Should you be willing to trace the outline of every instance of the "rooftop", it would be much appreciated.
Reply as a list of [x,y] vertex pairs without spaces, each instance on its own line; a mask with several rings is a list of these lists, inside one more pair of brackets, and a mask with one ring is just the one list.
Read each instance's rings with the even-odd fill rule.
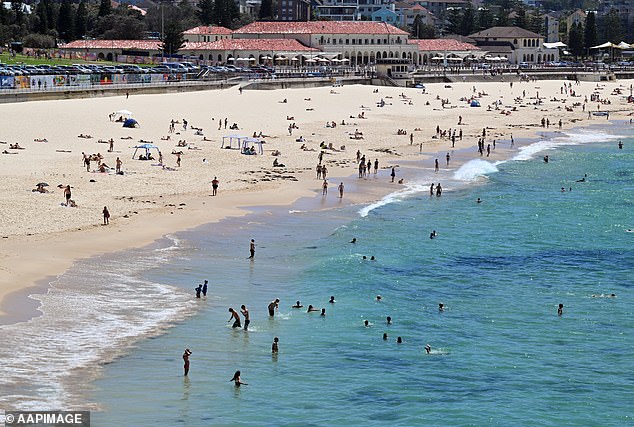
[[309,22],[255,22],[247,25],[233,32],[235,34],[364,34],[387,35],[401,35],[406,36],[408,33],[393,26],[382,22],[360,21],[311,21]]
[[243,50],[266,51],[318,51],[318,49],[308,47],[293,39],[223,39],[212,42],[187,42],[182,50]]
[[542,36],[538,34],[528,30],[518,27],[494,27],[469,35],[470,38],[537,38]]
[[220,26],[199,26],[184,31],[184,34],[189,35],[229,35],[233,33],[230,29]]
[[409,44],[417,44],[419,51],[432,51],[436,52],[441,51],[465,51],[480,50],[479,48],[471,44],[452,39],[410,39]]
[[159,50],[161,45],[161,40],[76,40],[59,47],[63,49],[133,49],[144,50]]

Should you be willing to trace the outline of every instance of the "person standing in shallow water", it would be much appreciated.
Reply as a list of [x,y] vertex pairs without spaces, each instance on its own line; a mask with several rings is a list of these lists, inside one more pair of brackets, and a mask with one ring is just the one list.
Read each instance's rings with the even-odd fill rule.
[[239,370],[235,372],[233,378],[229,381],[234,383],[236,387],[240,387],[242,385],[249,385],[246,383],[242,382],[240,377],[241,373]]
[[564,305],[560,303],[558,306],[558,308],[557,312],[558,316],[562,316],[563,314],[563,309]]
[[253,259],[255,254],[255,243],[254,239],[251,239],[250,242],[250,259]]
[[277,354],[279,350],[278,344],[279,342],[279,338],[277,337],[275,337],[272,344],[272,349],[271,349],[273,354]]
[[184,366],[184,376],[187,376],[189,371],[190,366],[189,357],[192,353],[188,348],[186,348],[183,354]]

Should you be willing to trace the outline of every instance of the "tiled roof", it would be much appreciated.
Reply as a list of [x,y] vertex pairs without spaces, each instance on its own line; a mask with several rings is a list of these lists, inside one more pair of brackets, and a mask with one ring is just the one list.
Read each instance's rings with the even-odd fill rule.
[[63,49],[126,49],[149,50],[160,50],[161,40],[76,40],[59,47]]
[[528,30],[518,27],[494,27],[469,35],[469,37],[474,38],[486,38],[484,37],[493,38],[537,38],[542,36],[538,34]]
[[389,35],[408,35],[408,33],[393,26],[382,22],[360,21],[312,21],[308,22],[255,22],[247,25],[233,32],[235,34],[366,34]]
[[231,30],[221,26],[199,26],[184,31],[185,35],[227,35],[233,34]]
[[212,42],[187,42],[182,50],[248,50],[271,51],[318,51],[318,49],[308,47],[293,39],[223,39]]
[[479,50],[479,48],[471,44],[451,39],[410,39],[408,43],[418,45],[419,51],[432,51],[436,52],[445,50],[450,51],[464,51]]

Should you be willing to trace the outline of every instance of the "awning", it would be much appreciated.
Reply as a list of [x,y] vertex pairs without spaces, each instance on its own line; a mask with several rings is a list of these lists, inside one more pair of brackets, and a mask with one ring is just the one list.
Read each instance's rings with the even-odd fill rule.
[[550,49],[567,47],[567,45],[562,42],[546,43],[546,42],[542,44],[546,49]]

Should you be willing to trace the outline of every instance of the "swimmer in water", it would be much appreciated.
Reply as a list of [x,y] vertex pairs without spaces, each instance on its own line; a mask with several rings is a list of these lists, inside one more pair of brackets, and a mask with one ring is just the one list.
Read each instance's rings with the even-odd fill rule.
[[445,310],[444,305],[443,303],[439,303],[439,308],[438,308],[440,312],[446,311]]
[[382,299],[381,295],[377,295],[376,298],[377,301],[381,301]]
[[321,311],[320,316],[324,316],[326,315],[326,311],[325,308],[322,308]]
[[558,308],[557,312],[558,316],[562,316],[563,314],[563,309],[564,305],[560,303],[558,306]]
[[239,370],[235,372],[233,378],[230,380],[229,381],[234,383],[236,387],[240,387],[242,385],[249,385],[246,383],[242,382],[240,378],[241,373]]
[[373,261],[377,260],[376,259],[375,256],[371,256],[370,260]]
[[399,337],[397,337],[397,343],[400,344],[404,341],[402,339],[399,335]]
[[272,344],[272,348],[271,350],[273,354],[274,354],[278,353],[279,349],[278,347],[279,339],[278,337],[275,337]]
[[319,311],[319,309],[315,308],[311,305],[309,305],[307,311],[307,313]]
[[619,140],[618,143],[618,148],[621,149],[623,148],[623,144],[622,141]]
[[349,243],[355,244],[357,240],[356,238],[353,238]]
[[476,201],[477,204],[482,203],[482,202],[481,198],[478,197]]
[[295,305],[292,306],[292,308],[303,308],[303,306],[299,300],[298,300]]
[[333,304],[336,303],[335,298],[334,296],[331,296],[329,302],[329,303]]
[[429,354],[431,353],[431,346],[428,344],[426,344],[424,348],[425,348],[426,353]]
[[364,325],[365,327],[369,327],[370,325],[368,320],[366,320],[368,319],[364,320]]
[[386,321],[388,325],[391,325],[392,324],[392,320],[391,316],[387,316]]
[[387,333],[383,333],[383,340],[387,340],[388,339],[388,335]]

